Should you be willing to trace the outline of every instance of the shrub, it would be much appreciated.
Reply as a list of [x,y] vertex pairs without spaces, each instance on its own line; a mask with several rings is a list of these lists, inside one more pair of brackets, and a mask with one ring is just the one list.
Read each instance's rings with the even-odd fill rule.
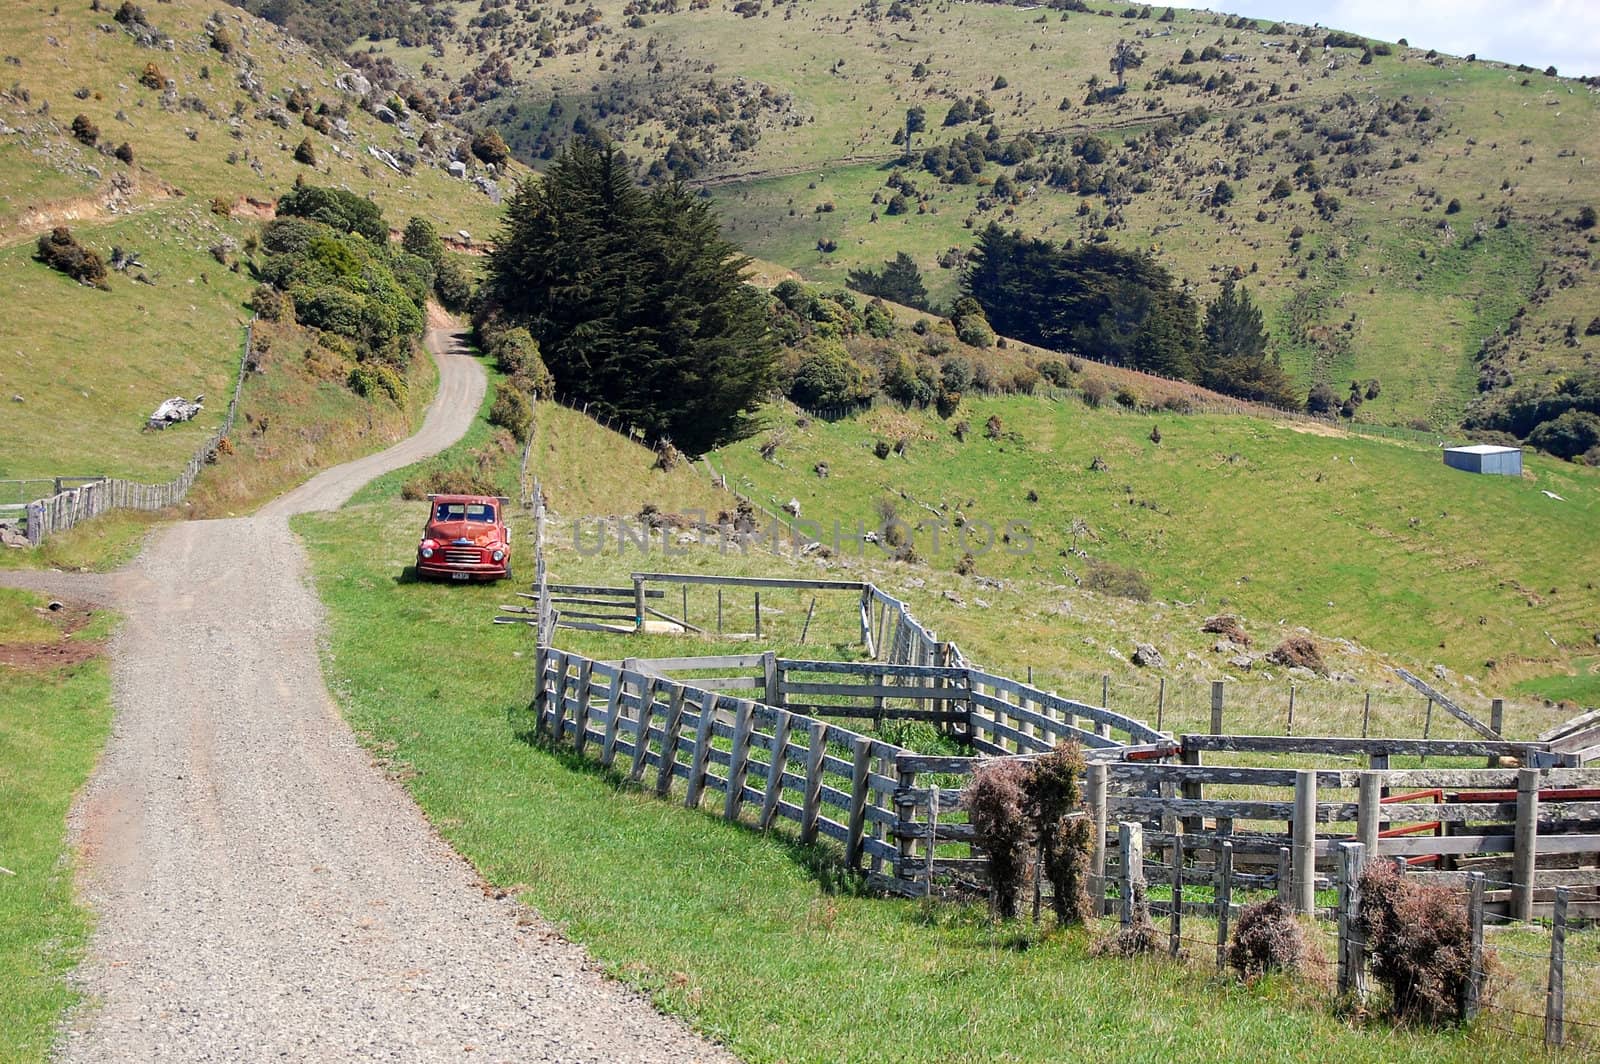
[[1085,401],[1089,406],[1099,408],[1111,394],[1110,386],[1102,379],[1098,377],[1089,377],[1080,382],[1080,391]]
[[496,397],[490,411],[489,419],[491,423],[505,427],[519,442],[526,441],[531,430],[533,417],[532,405],[522,391],[514,387],[503,385],[497,388]]
[[1083,580],[1083,586],[1101,593],[1138,601],[1148,601],[1151,597],[1151,591],[1144,577],[1135,568],[1101,560],[1091,560],[1088,565]]
[[1202,632],[1222,635],[1231,641],[1242,646],[1249,646],[1253,640],[1238,619],[1231,615],[1223,614],[1208,617],[1201,626]]
[[374,398],[381,394],[397,405],[402,404],[406,396],[406,383],[391,367],[378,363],[362,363],[352,369],[349,379],[351,389],[365,398]]
[[139,82],[146,87],[158,91],[164,88],[166,81],[165,73],[153,62],[147,62],[139,77]]
[[1245,906],[1240,913],[1228,951],[1229,964],[1246,980],[1254,980],[1274,970],[1296,973],[1307,963],[1308,955],[1303,929],[1289,908],[1277,897]]
[[87,115],[79,113],[71,122],[71,132],[75,139],[88,146],[93,146],[97,143],[100,133],[99,128]]
[[108,288],[105,264],[97,253],[79,243],[66,227],[56,227],[50,233],[40,237],[37,246],[37,258],[51,268],[63,273],[82,283],[104,289]]
[[131,146],[128,142],[123,142],[113,151],[114,157],[126,165],[132,165],[134,162],[134,152]]
[[305,165],[315,166],[317,162],[314,146],[308,137],[303,139],[295,149],[293,157],[295,161]]
[[875,442],[873,449],[875,456],[881,460],[886,460],[890,455],[892,451],[891,445],[885,440],[880,440]]
[[410,500],[420,500],[431,494],[498,495],[498,486],[483,472],[462,468],[433,470],[408,480],[403,484],[401,492],[402,498]]
[[1058,359],[1051,359],[1040,363],[1037,370],[1043,378],[1058,387],[1064,386],[1070,378],[1070,371],[1066,362]]
[[453,312],[460,312],[467,308],[473,297],[473,286],[465,269],[452,259],[444,258],[437,265],[434,285],[435,293],[444,307]]
[[1017,915],[1021,894],[1028,881],[1033,827],[1028,812],[1027,782],[1030,772],[1026,763],[1002,758],[980,766],[964,790],[963,797],[975,835],[989,858],[991,901],[995,912],[1001,919],[1012,919]]
[[1571,459],[1583,454],[1600,442],[1600,416],[1584,411],[1569,409],[1553,419],[1540,424],[1528,435],[1528,442],[1535,447],[1562,458]]
[[476,134],[471,142],[470,149],[475,156],[485,163],[499,167],[504,166],[510,157],[510,150],[501,135],[494,128],[487,128]]
[[1600,218],[1597,214],[1595,207],[1587,205],[1579,210],[1576,220],[1576,224],[1578,228],[1587,230],[1595,227]]
[[1287,667],[1303,667],[1318,673],[1324,673],[1326,666],[1316,645],[1309,637],[1301,635],[1292,635],[1284,640],[1266,656],[1269,661]]
[[1361,874],[1362,905],[1359,920],[1372,954],[1372,974],[1390,992],[1390,1009],[1394,1017],[1437,1025],[1459,1018],[1471,975],[1471,933],[1465,905],[1444,888],[1426,886],[1399,874],[1386,862],[1371,862]]
[[992,440],[1000,440],[1003,436],[1003,427],[1001,419],[998,414],[991,414],[986,421],[984,433],[985,437]]
[[271,322],[284,321],[293,321],[294,317],[292,297],[268,284],[259,284],[252,292],[250,304],[255,313],[263,320]]
[[973,347],[986,348],[993,346],[995,342],[995,334],[989,324],[983,316],[978,314],[970,314],[959,319],[956,324],[957,337],[963,343]]
[[799,405],[813,409],[854,404],[866,398],[869,393],[865,375],[862,368],[841,351],[835,348],[808,353],[801,359],[788,394]]
[[1085,760],[1081,746],[1074,742],[1063,743],[1033,763],[1027,786],[1036,834],[1040,841],[1045,873],[1052,886],[1052,904],[1059,923],[1081,923],[1093,914],[1087,886],[1090,861],[1092,827],[1087,818],[1071,816],[1080,811],[1082,797],[1079,779],[1085,768]]
[[236,48],[236,44],[231,34],[226,27],[218,25],[212,32],[210,38],[210,47],[225,56],[231,55]]

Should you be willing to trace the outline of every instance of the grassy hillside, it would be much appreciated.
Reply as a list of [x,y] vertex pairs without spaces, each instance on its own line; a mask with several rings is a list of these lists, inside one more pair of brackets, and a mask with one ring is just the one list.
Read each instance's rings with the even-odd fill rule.
[[[541,4],[489,10],[475,3],[437,4],[429,46],[382,45],[384,53],[476,124],[494,124],[529,159],[548,155],[577,123],[606,129],[647,169],[657,160],[713,188],[736,237],[751,252],[825,281],[907,250],[919,261],[936,299],[953,295],[960,258],[989,219],[1055,240],[1102,240],[1149,251],[1207,301],[1224,275],[1237,270],[1267,315],[1276,348],[1300,384],[1379,379],[1382,393],[1358,415],[1373,422],[1454,424],[1483,385],[1498,389],[1586,363],[1600,347],[1584,330],[1597,300],[1588,233],[1571,225],[1580,207],[1600,204],[1600,174],[1585,158],[1595,118],[1595,90],[1581,82],[1391,43],[1374,49],[1324,44],[1328,31],[1195,12],[1121,6],[1092,14],[992,3],[853,3],[686,5],[667,11],[600,0],[581,10]],[[983,119],[942,126],[957,100],[989,106],[999,146],[1027,137],[1031,158],[989,163],[962,184],[922,167],[923,151],[990,128]],[[1141,59],[1122,93],[1092,94],[1116,84],[1109,62],[1119,39],[1132,43]],[[924,107],[927,125],[902,168],[894,138],[911,107]],[[916,186],[907,214],[887,215],[888,181],[898,167]],[[1480,364],[1484,339],[1510,333]]]
[[[347,68],[238,10],[186,0],[144,6],[145,23],[126,25],[113,20],[114,7],[3,2],[7,88],[0,91],[0,276],[7,312],[0,324],[0,382],[7,413],[0,421],[0,477],[100,473],[158,480],[170,477],[218,424],[237,368],[252,281],[247,259],[253,237],[276,197],[299,179],[351,189],[376,201],[396,228],[414,214],[431,219],[443,232],[491,230],[499,210],[487,195],[443,169],[449,152],[466,154],[459,131],[402,109],[394,124],[380,119]],[[34,241],[60,223],[106,260],[117,247],[137,253],[140,266],[110,274],[109,292],[85,288],[33,260]],[[144,416],[167,396],[202,394],[210,401],[200,420],[163,433],[142,432]],[[94,146],[75,138],[71,126],[80,113],[99,131]],[[315,163],[295,159],[304,139]],[[131,163],[113,154],[126,143]]]
[[[930,525],[912,536],[917,554],[934,569],[953,572],[971,549],[977,576],[1116,589],[1125,581],[1095,577],[1096,562],[1127,567],[1141,576],[1154,599],[1197,614],[1236,611],[1260,626],[1306,626],[1325,638],[1343,637],[1417,665],[1437,662],[1477,677],[1496,693],[1531,674],[1565,670],[1591,657],[1600,617],[1600,592],[1585,574],[1599,562],[1594,534],[1600,479],[1580,468],[1531,456],[1523,480],[1473,476],[1446,469],[1432,447],[1309,430],[1304,425],[1233,416],[1135,415],[1080,404],[1011,398],[968,401],[950,421],[886,406],[836,424],[777,414],[768,433],[709,456],[731,485],[775,509],[793,498],[824,529],[878,528],[889,511],[908,525],[941,520],[947,525],[936,547]],[[981,521],[1003,535],[1009,521],[1025,524],[1032,537],[982,550]],[[875,444],[903,442],[905,453],[876,458]],[[1578,684],[1591,702],[1598,693],[1592,675]],[[962,420],[971,428],[965,443],[951,429]],[[997,417],[999,438],[987,438],[984,425]],[[963,547],[956,522],[965,521],[971,534]],[[1104,658],[1100,650],[1084,649],[1081,658]],[[777,441],[771,461],[759,451]],[[1048,597],[1034,611],[1050,612]]]

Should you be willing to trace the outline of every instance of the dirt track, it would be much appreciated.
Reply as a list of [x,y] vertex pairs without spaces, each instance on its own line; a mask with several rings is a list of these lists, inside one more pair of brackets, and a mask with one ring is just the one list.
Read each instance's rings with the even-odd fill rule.
[[[450,351],[450,334],[435,328],[428,341],[441,367],[440,393],[418,435],[383,453],[325,472],[250,518],[177,524],[157,535],[130,569],[82,589],[111,600],[127,619],[112,648],[117,713],[106,755],[74,813],[71,829],[82,853],[82,887],[99,920],[78,980],[90,1000],[70,1020],[59,1055],[69,1061],[248,1060],[718,1061],[732,1058],[594,971],[584,954],[511,901],[487,898],[467,864],[436,838],[409,797],[377,771],[343,723],[323,684],[317,654],[320,607],[307,581],[304,552],[286,528],[289,514],[337,507],[370,478],[444,448],[463,434],[481,403],[486,380],[473,360]],[[26,577],[14,581],[70,593],[70,581]]]

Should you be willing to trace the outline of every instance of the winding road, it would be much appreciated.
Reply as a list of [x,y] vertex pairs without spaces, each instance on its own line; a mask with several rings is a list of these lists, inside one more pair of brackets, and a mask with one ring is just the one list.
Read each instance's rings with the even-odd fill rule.
[[286,525],[292,514],[337,508],[371,478],[437,452],[462,437],[480,407],[487,383],[481,368],[458,348],[445,322],[434,321],[427,345],[440,367],[439,391],[418,434],[384,452],[324,472],[248,518],[180,523],[158,533],[128,570],[81,580],[62,574],[0,574],[4,582],[111,603],[126,616],[112,649],[116,714],[108,749],[73,813],[70,830],[80,852],[80,886],[98,921],[77,978],[87,1002],[72,1014],[58,1048],[65,1061],[732,1061],[732,1057],[597,971],[585,954],[515,901],[487,893],[468,864],[436,837],[409,796],[375,767],[342,719],[322,680],[317,650],[321,608],[308,580],[305,553]]

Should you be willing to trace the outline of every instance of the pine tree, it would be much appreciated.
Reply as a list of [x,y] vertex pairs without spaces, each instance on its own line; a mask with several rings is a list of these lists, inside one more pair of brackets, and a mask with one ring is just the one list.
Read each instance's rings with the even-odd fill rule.
[[509,203],[504,230],[489,261],[488,299],[506,320],[529,328],[560,391],[694,454],[753,432],[752,414],[774,385],[776,350],[767,328],[765,300],[740,279],[749,260],[721,235],[717,217],[707,204],[677,184],[659,187],[648,196],[634,185],[626,159],[613,146],[576,141],[538,183],[523,183]]
[[1267,356],[1268,337],[1260,310],[1256,308],[1247,293],[1230,278],[1224,282],[1221,294],[1207,307],[1204,329],[1205,347],[1201,380],[1207,386],[1231,395],[1287,407],[1298,404],[1277,358]]
[[[880,298],[922,310],[930,310],[927,290],[916,262],[906,252],[899,252],[894,260],[885,262],[881,270],[875,271],[868,269],[848,271],[846,282],[848,286],[866,295]],[[889,214],[901,213],[890,209]]]

